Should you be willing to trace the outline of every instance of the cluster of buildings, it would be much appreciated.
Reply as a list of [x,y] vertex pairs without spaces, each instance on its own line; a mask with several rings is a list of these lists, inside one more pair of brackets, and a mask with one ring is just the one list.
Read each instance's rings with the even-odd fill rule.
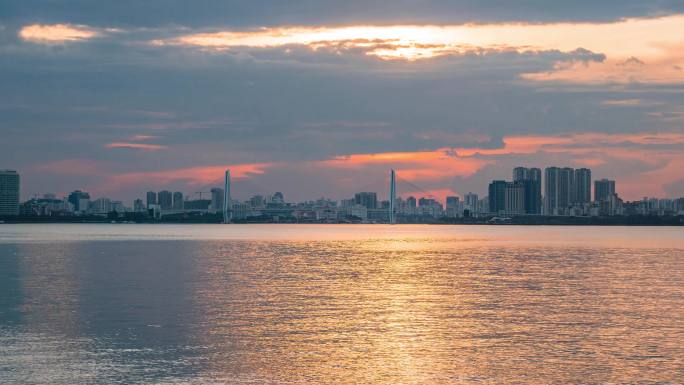
[[592,200],[592,177],[591,170],[587,168],[574,169],[567,167],[549,167],[544,170],[543,177],[541,169],[518,167],[513,170],[513,181],[498,180],[492,181],[489,186],[488,205],[488,213],[507,216],[526,215],[569,216],[600,216],[623,215],[625,207],[615,190],[615,181],[604,179],[593,181],[594,193]]
[[272,195],[255,195],[244,201],[232,199],[230,195],[230,177],[227,171],[225,188],[217,187],[190,195],[166,190],[146,192],[145,199],[134,199],[132,206],[126,206],[122,202],[104,197],[93,199],[88,192],[77,190],[62,198],[47,194],[20,203],[20,176],[16,171],[0,170],[0,216],[101,216],[113,219],[127,217],[161,219],[191,215],[223,217],[223,221],[286,221],[309,222],[362,222],[369,223],[398,222],[409,223],[432,222],[446,218],[504,218],[518,216],[575,216],[684,215],[684,198],[674,199],[645,198],[634,202],[624,202],[617,193],[615,181],[606,179],[592,180],[591,170],[586,168],[550,167],[545,169],[518,167],[513,170],[512,180],[494,180],[489,184],[488,195],[481,197],[471,192],[462,196],[448,196],[443,203],[433,197],[395,197],[393,189],[389,196],[395,200],[379,200],[377,192],[358,192],[352,197],[338,201],[322,198],[312,201],[293,203],[287,202],[283,193],[277,192]]

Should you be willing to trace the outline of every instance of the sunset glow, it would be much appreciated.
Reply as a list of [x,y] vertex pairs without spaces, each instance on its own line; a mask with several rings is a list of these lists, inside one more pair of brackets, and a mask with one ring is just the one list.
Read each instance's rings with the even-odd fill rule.
[[512,165],[528,167],[566,166],[591,168],[597,176],[616,179],[625,198],[636,199],[645,194],[671,196],[684,194],[684,177],[678,165],[684,149],[684,10],[649,2],[620,7],[578,7],[551,3],[539,8],[519,3],[513,13],[503,7],[439,3],[436,11],[406,3],[394,4],[380,14],[363,3],[342,6],[321,4],[297,15],[297,5],[267,7],[275,12],[262,13],[258,5],[229,6],[199,21],[190,15],[206,11],[192,5],[173,15],[161,13],[144,22],[110,9],[107,17],[38,13],[1,25],[16,38],[3,45],[4,95],[3,112],[11,145],[3,151],[8,162],[42,175],[33,183],[58,175],[65,176],[60,192],[84,178],[84,188],[133,197],[137,185],[196,186],[219,178],[221,165],[234,165],[234,175],[256,185],[282,184],[284,189],[304,196],[305,185],[315,185],[321,195],[343,198],[393,168],[403,179],[432,190],[461,195],[465,190],[483,193],[491,179],[509,177]]
[[476,53],[489,50],[501,51],[509,50],[518,51],[557,50],[567,52],[580,48],[602,53],[615,59],[636,56],[646,60],[662,60],[669,56],[669,46],[682,43],[684,34],[684,16],[679,15],[649,19],[632,19],[608,23],[498,24],[475,24],[438,26],[422,25],[320,27],[272,27],[249,31],[220,31],[189,34],[168,40],[154,40],[155,44],[185,45],[220,50],[242,47],[254,47],[259,48],[284,46],[293,44],[306,45],[314,49],[328,48],[337,51],[355,48],[364,50],[366,54],[384,59],[399,59],[414,60],[454,54]]
[[37,43],[46,43],[46,44],[85,40],[100,36],[101,33],[87,26],[80,25],[64,24],[45,25],[37,24],[23,26],[19,32],[19,36],[25,40]]

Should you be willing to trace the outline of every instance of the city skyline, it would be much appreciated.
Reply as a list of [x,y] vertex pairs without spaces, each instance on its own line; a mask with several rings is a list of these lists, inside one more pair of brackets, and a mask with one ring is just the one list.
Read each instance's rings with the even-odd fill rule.
[[[229,223],[235,220],[266,220],[278,222],[280,217],[298,220],[341,221],[354,220],[397,223],[397,218],[403,222],[445,220],[460,218],[474,218],[498,220],[499,216],[592,217],[647,215],[670,216],[684,214],[684,197],[670,199],[666,198],[644,197],[637,201],[629,202],[620,197],[616,182],[605,178],[593,180],[591,169],[563,167],[530,168],[518,166],[512,169],[510,181],[499,179],[491,181],[488,186],[488,195],[469,192],[460,196],[450,195],[440,199],[410,182],[403,181],[395,170],[390,170],[386,195],[368,189],[355,193],[351,198],[335,200],[324,197],[302,201],[287,200],[281,191],[262,195],[256,194],[246,199],[232,196],[233,184],[230,170],[225,170],[223,188],[213,187],[208,191],[198,191],[193,194],[166,190],[145,192],[144,199],[136,198],[130,206],[108,197],[92,197],[87,191],[75,190],[60,200],[55,194],[45,194],[41,197],[36,196],[20,204],[20,174],[12,170],[5,170],[0,173],[0,214],[5,215],[64,217],[90,215],[141,220],[161,220],[162,216],[222,214],[222,223]],[[397,182],[405,182],[403,188]]]
[[[141,186],[148,186],[123,197],[114,194],[98,193],[99,189],[77,188],[72,188],[67,191],[57,191],[48,189],[38,192],[31,192],[22,187],[19,194],[20,202],[45,195],[62,197],[66,197],[76,191],[84,191],[91,192],[101,197],[111,198],[115,200],[132,202],[137,199],[145,200],[145,194],[164,192],[172,195],[167,199],[169,207],[173,207],[175,201],[174,194],[180,194],[180,200],[202,198],[202,194],[208,195],[213,193],[215,189],[221,189],[224,182],[222,177],[200,186],[196,185],[188,186],[186,190],[179,188],[169,188],[167,183],[156,187],[149,183],[141,183]],[[405,198],[409,196],[428,196],[445,202],[449,196],[457,196],[463,199],[469,194],[474,193],[480,196],[487,196],[489,191],[488,186],[491,181],[503,181],[507,175],[496,175],[490,181],[485,181],[482,187],[469,190],[454,188],[438,188],[434,190],[426,189],[416,185],[409,180],[405,180],[401,169],[397,169],[397,173],[402,175],[405,191],[399,191],[397,196]],[[372,191],[387,199],[390,190],[385,191],[388,176],[384,174],[378,175],[373,175],[377,177],[372,183],[359,186],[353,184],[345,187],[342,192],[338,191],[331,194],[318,194],[305,190],[294,200],[300,202],[312,201],[323,197],[341,201],[360,191],[359,189]],[[519,169],[545,172],[549,169],[568,170],[576,171],[581,170],[589,171],[586,180],[591,182],[588,190],[586,184],[582,193],[584,197],[580,202],[590,202],[596,200],[594,185],[594,181],[604,180],[613,182],[613,193],[616,192],[615,184],[621,185],[619,180],[603,177],[593,178],[591,169],[584,167],[576,169],[565,166],[560,167],[556,166],[536,167],[517,166],[507,172],[512,181],[516,182],[528,177],[517,173]],[[243,174],[239,168],[237,173],[233,173],[233,179],[246,182],[247,188],[239,182],[237,186],[238,196],[245,199],[255,195],[261,195],[266,196],[278,191],[285,191],[288,196],[296,195],[278,187],[258,185],[256,189],[250,189],[249,173]],[[620,190],[620,197],[628,201],[637,201],[644,198],[677,199],[682,195],[660,195],[636,194],[634,199],[626,198]],[[28,178],[18,170],[9,168],[5,171],[19,172],[22,176],[22,186],[26,183]],[[539,188],[545,193],[548,187],[544,185]],[[369,187],[379,187],[375,191]],[[580,194],[575,189],[572,194]],[[572,179],[576,180],[573,172]],[[546,175],[544,181],[548,180]]]
[[[490,181],[508,174],[510,165],[552,165],[592,169],[595,174],[618,182],[623,198],[633,200],[646,196],[672,197],[684,195],[683,59],[684,9],[675,2],[608,1],[538,6],[524,1],[511,8],[504,2],[443,1],[393,2],[327,1],[253,4],[207,0],[206,7],[169,5],[157,0],[144,3],[125,1],[97,7],[79,0],[62,9],[41,2],[7,1],[0,17],[0,101],[2,106],[0,167],[20,170],[27,177],[23,190],[31,193],[68,192],[75,188],[128,200],[150,188],[192,192],[214,180],[223,169],[230,168],[236,181],[279,188],[298,201],[313,195],[351,194],[391,168],[440,197],[480,190]],[[156,7],[169,8],[169,13],[148,12]]]

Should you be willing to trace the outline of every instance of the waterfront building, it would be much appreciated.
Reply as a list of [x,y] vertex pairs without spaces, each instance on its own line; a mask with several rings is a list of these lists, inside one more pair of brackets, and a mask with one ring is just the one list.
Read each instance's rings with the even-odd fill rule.
[[157,199],[157,193],[152,191],[148,191],[146,195],[146,204],[148,209],[153,208],[151,207],[158,204]]
[[575,178],[574,182],[575,192],[575,199],[573,203],[576,203],[581,205],[591,203],[591,170],[587,168],[581,168],[575,170]]
[[462,214],[462,206],[459,197],[455,196],[446,196],[446,216],[452,218],[460,217]]
[[77,190],[69,194],[68,198],[68,202],[72,204],[74,212],[83,213],[87,211],[89,207],[90,203],[90,197],[89,193]]
[[180,192],[175,192],[173,193],[172,204],[172,209],[178,211],[184,210],[183,209],[183,194]]
[[464,209],[468,209],[471,213],[475,213],[479,212],[478,207],[478,195],[474,193],[470,192],[464,196],[464,205],[465,205]]
[[361,219],[362,221],[366,221],[368,217],[368,208],[365,206],[361,204],[355,204],[355,205],[348,207],[345,208],[345,212],[347,216],[351,217],[355,217]]
[[351,198],[352,199],[342,199],[340,202],[340,206],[343,208],[354,206],[356,203],[355,199]]
[[[186,200],[184,203],[184,210],[187,211],[208,211],[211,204],[211,200],[207,199],[198,199],[196,200]],[[163,206],[162,209],[163,211]]]
[[480,213],[487,213],[489,210],[489,197],[487,196],[483,196],[485,197],[480,198],[477,203],[477,212]]
[[72,214],[71,204],[64,200],[55,199],[54,195],[51,197],[45,197],[38,199],[34,198],[20,204],[19,214],[27,216],[67,216]]
[[112,211],[112,204],[111,199],[104,197],[93,200],[94,201],[90,202],[89,209],[89,213],[97,215],[105,215]]
[[568,215],[570,208],[575,201],[576,200],[575,195],[576,190],[574,185],[575,181],[575,176],[574,169],[569,167],[565,167],[560,170],[559,187],[558,191],[559,193],[558,205],[559,211],[559,215]]
[[489,205],[488,209],[490,213],[497,214],[505,212],[505,193],[507,182],[503,180],[494,180],[489,185]]
[[574,174],[574,169],[570,168],[549,167],[545,169],[544,213],[547,215],[568,215],[571,204],[575,201]]
[[265,200],[263,196],[261,195],[256,195],[252,197],[251,197],[249,201],[251,208],[264,208],[265,206]]
[[542,213],[542,182],[541,169],[535,168],[516,167],[513,172],[513,181],[523,184],[524,194],[524,213],[527,214],[537,215]]
[[594,200],[598,202],[607,201],[610,197],[616,193],[615,188],[615,180],[602,179],[600,180],[596,180],[594,184]]
[[209,191],[211,191],[211,204],[210,209],[215,212],[221,212],[223,208],[224,190],[220,188],[213,188]]
[[416,214],[425,217],[438,218],[444,215],[444,209],[442,204],[432,198],[421,197],[418,201],[418,206]]
[[248,204],[247,203],[233,202],[232,207],[232,219],[243,220],[241,219],[246,219],[250,210],[250,208]]
[[505,186],[504,195],[504,211],[506,215],[525,215],[525,191],[526,181],[518,181],[516,182],[507,182]]
[[19,215],[20,188],[20,175],[14,170],[0,170],[0,216],[5,215]]
[[161,191],[157,194],[157,196],[158,204],[163,211],[171,210],[173,206],[173,195],[170,191],[165,190]]
[[678,215],[684,215],[684,198],[679,198],[674,200],[674,212]]
[[378,207],[377,200],[377,194],[374,192],[360,192],[355,194],[354,201],[355,199],[355,204],[364,206],[368,209],[375,209]]

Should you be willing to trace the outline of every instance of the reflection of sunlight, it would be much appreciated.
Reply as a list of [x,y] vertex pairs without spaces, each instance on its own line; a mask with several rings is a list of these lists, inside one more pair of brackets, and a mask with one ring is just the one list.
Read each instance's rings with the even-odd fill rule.
[[[49,324],[50,332],[68,335],[79,332],[75,327],[78,323],[80,281],[76,278],[78,266],[75,260],[69,257],[74,255],[77,248],[74,243],[62,243],[57,245],[31,244],[18,244],[19,253],[30,257],[21,259],[22,265],[22,290],[25,296],[22,312],[26,317],[24,321],[29,328],[35,328],[39,330]],[[34,258],[48,253],[47,249],[51,255],[58,255],[58,257],[50,259],[49,263],[42,262]]]

